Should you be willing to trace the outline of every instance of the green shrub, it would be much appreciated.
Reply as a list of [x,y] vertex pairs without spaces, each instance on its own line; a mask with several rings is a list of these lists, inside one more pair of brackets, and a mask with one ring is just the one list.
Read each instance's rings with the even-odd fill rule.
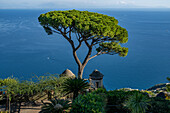
[[162,99],[164,98],[155,97],[153,99],[152,97],[151,105],[149,109],[149,112],[154,113],[169,113],[170,111],[170,101],[168,100]]
[[107,96],[108,100],[108,104],[111,105],[118,105],[122,104],[127,97],[126,92],[124,91],[119,91],[113,90],[115,91],[108,91]]
[[112,91],[108,91],[107,94],[107,105],[106,109],[108,113],[113,113],[118,112],[123,113],[121,112],[125,113],[130,111],[129,110],[123,106],[123,104],[128,98],[130,96],[137,92],[140,92],[138,91],[130,91],[118,90],[114,90]]
[[138,91],[124,91],[112,90],[114,91],[109,91],[107,92],[108,104],[113,105],[122,105],[120,104],[124,103],[125,99],[126,101],[127,99],[130,95],[132,95],[137,92],[140,92]]
[[18,79],[11,77],[12,78],[9,77],[3,80],[0,80],[0,90],[5,92],[5,95],[3,96],[7,96],[10,102],[12,100],[12,96],[15,95],[18,90],[19,83]]
[[127,101],[125,101],[124,106],[128,108],[132,113],[145,113],[148,108],[149,104],[150,105],[149,101],[150,103],[150,100],[147,96],[142,94],[143,93],[136,92],[136,93],[130,96],[129,97]]
[[73,101],[72,106],[71,113],[103,113],[105,112],[104,107],[105,109],[106,101],[105,103],[106,96],[97,94],[89,93],[86,95],[80,95]]
[[105,93],[106,95],[107,91],[107,90],[103,88],[98,88],[98,89],[92,92],[92,93],[97,94]]

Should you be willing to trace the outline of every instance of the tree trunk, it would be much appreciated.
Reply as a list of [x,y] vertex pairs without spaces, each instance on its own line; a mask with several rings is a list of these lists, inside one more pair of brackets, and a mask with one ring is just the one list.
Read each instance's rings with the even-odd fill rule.
[[[76,50],[78,49],[75,49],[72,43],[71,43],[73,50],[73,55],[75,60],[78,65],[78,78],[81,79],[82,79],[84,69],[86,65],[89,60],[89,58],[91,54],[92,50],[92,45],[90,48],[87,43],[86,41],[87,47],[88,45],[89,50],[83,62],[84,63],[81,63],[77,55]],[[80,43],[80,45],[79,48],[81,45]]]
[[[11,100],[9,99],[9,113],[11,112],[11,103],[10,102]],[[9,98],[9,97],[8,97]]]
[[81,79],[82,79],[84,69],[87,64],[89,60],[89,58],[91,54],[92,48],[90,48],[88,53],[87,53],[86,57],[83,62],[82,64],[77,63],[78,65],[78,78]]
[[78,78],[81,79],[82,79],[84,68],[86,66],[78,66]]
[[22,101],[21,103],[21,100],[19,100],[19,104],[18,113],[20,113],[21,105]]
[[8,96],[7,94],[6,105],[6,109],[4,110],[8,110]]

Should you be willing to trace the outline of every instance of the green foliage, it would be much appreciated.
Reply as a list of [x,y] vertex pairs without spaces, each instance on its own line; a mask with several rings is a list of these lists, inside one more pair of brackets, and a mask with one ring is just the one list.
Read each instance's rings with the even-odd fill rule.
[[102,95],[95,94],[91,93],[86,94],[88,95],[80,95],[73,101],[72,106],[71,113],[104,113],[105,111],[104,109],[106,104],[105,99],[106,101],[106,96]]
[[8,79],[0,80],[0,89],[3,91],[5,91],[5,95],[9,98],[10,102],[12,98],[12,95],[16,94],[17,90],[18,92],[19,81],[15,78],[8,78],[10,77],[6,78]]
[[18,84],[18,80],[16,78],[12,78],[8,77],[7,79],[1,80],[0,81],[0,86],[7,86],[14,85]]
[[150,104],[149,103],[151,100],[146,96],[138,92],[136,93],[128,98],[128,99],[124,104],[124,106],[128,108],[128,109],[132,111],[132,113],[145,113],[148,108],[148,107]]
[[91,12],[85,11],[71,10],[67,10],[69,11],[51,11],[45,14],[41,14],[38,19],[42,26],[43,25],[48,25],[56,29],[59,29],[59,27],[67,28],[68,27],[74,27],[78,32],[82,32],[84,34],[88,34],[109,37],[114,37],[119,38],[115,40],[118,40],[124,42],[124,43],[128,41],[127,40],[123,40],[124,36],[126,38],[128,37],[126,29],[123,28],[118,25],[117,26],[118,22],[114,17],[112,17],[105,15]]
[[73,78],[70,78],[66,79],[62,86],[63,92],[64,93],[67,95],[68,94],[73,93],[73,99],[75,99],[78,95],[79,92],[89,88],[89,85],[86,80],[76,78],[72,79]]
[[128,98],[130,96],[137,92],[140,92],[138,91],[124,91],[124,89],[120,90],[117,90],[109,91],[105,94],[107,94],[107,112],[110,113],[118,112],[123,113],[121,112],[125,113],[130,111],[129,110],[123,106],[123,104]]
[[167,79],[170,83],[170,78],[168,77],[167,78]]
[[51,75],[51,74],[47,76],[43,76],[37,77],[37,82],[36,80],[37,85],[37,89],[38,93],[44,92],[48,95],[48,99],[51,99],[55,96],[60,97],[62,96],[60,92],[61,92],[61,86],[63,82],[64,82],[66,78],[64,77],[56,77],[55,75]]
[[85,11],[71,10],[67,10],[69,11],[51,11],[47,13],[43,14],[40,15],[38,19],[40,23],[48,34],[52,34],[54,32],[53,29],[58,31],[61,32],[63,28],[64,29],[62,34],[65,38],[66,31],[70,30],[70,32],[75,33],[80,33],[84,41],[85,40],[93,40],[93,44],[100,44],[98,48],[96,49],[97,51],[98,52],[102,50],[104,54],[104,52],[108,54],[114,54],[118,53],[120,57],[121,56],[126,56],[128,52],[128,48],[122,47],[121,47],[119,43],[127,43],[128,39],[128,33],[126,29],[119,26],[118,24],[118,20],[117,20],[113,17],[97,13]]
[[[15,78],[9,78],[2,80],[0,80],[0,89],[3,91],[5,91],[5,95],[3,96],[7,96],[11,102],[11,98],[12,99],[16,101],[24,101],[28,102],[31,101],[35,101],[33,100],[29,100],[29,98],[40,93],[47,92],[48,92],[54,91],[55,93],[56,94],[60,94],[60,87],[62,83],[62,82],[66,79],[61,77],[59,78],[53,75],[48,75],[50,76],[45,76],[35,77],[37,78],[33,81],[19,81]],[[57,96],[59,95],[55,95]]]
[[17,85],[20,85],[18,86],[16,94],[25,95],[30,95],[30,96],[38,92],[39,90],[37,86],[37,83],[36,83],[32,81],[23,81]]
[[108,100],[108,104],[111,105],[122,105],[125,101],[126,100],[127,100],[129,96],[133,95],[135,93],[139,91],[125,91],[119,90],[121,91],[117,90],[112,90],[114,91],[108,91],[107,96]]
[[63,100],[56,99],[52,99],[54,100],[50,100],[50,102],[43,103],[43,105],[41,109],[40,113],[67,113],[68,108],[69,110],[70,104],[69,105],[70,101],[69,101],[61,99]]
[[61,77],[57,77],[53,75],[48,75],[50,76],[41,76],[36,79],[38,79],[37,84],[38,89],[39,87],[39,92],[40,92],[47,91],[45,92],[55,91],[56,93],[60,91],[60,87],[65,80],[67,78]]
[[153,99],[152,97],[151,105],[152,106],[150,106],[148,111],[152,113],[169,113],[170,109],[170,101],[168,100],[162,99],[164,98],[155,97]]
[[104,93],[105,95],[107,92],[108,91],[104,88],[98,88],[98,89],[92,92],[92,93],[96,94],[100,94]]
[[120,46],[118,42],[104,42],[98,45],[100,46],[96,49],[98,52],[103,51],[108,54],[112,54],[110,55],[117,54],[118,52],[119,56],[120,56],[124,57],[127,56],[128,50],[128,48],[122,47]]
[[126,92],[122,91],[118,91],[114,90],[115,91],[108,91],[107,96],[108,100],[108,104],[111,105],[119,105],[123,103],[127,97]]

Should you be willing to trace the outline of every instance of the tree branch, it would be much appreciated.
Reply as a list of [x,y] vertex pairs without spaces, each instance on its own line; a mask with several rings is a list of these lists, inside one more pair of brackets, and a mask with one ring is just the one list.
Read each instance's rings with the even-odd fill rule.
[[76,62],[79,66],[79,67],[83,65],[82,64],[79,59],[75,50],[73,48],[73,55]]
[[79,41],[78,35],[79,34],[75,33],[77,40]]
[[54,30],[51,31],[58,34],[62,34],[61,33]]
[[64,37],[71,45],[74,51],[75,49],[75,47],[73,41],[70,39],[72,38],[70,38],[63,32],[61,31],[63,30],[59,30],[60,32]]
[[66,28],[64,28],[64,34],[68,34],[66,32]]
[[86,45],[88,48],[93,47],[86,41],[88,40],[84,40]]
[[71,29],[70,27],[69,33],[69,37],[71,40]]
[[91,59],[102,54],[102,51],[99,52],[95,55],[89,58],[90,61]]
[[82,65],[86,65],[89,60],[90,55],[91,57],[92,47],[89,47],[89,50],[82,64]]
[[72,31],[73,31],[73,26],[71,30],[71,26],[70,29],[67,33],[66,31],[66,34]]
[[80,41],[79,40],[79,44],[75,49],[76,52],[81,46],[82,42]]
[[100,37],[96,38],[93,37],[89,39],[94,39],[94,45],[104,42],[109,41],[114,42],[112,41],[116,41],[116,37],[112,38],[108,37],[103,37],[102,35],[103,38]]
[[76,50],[77,49],[80,48],[78,47],[82,45],[80,43],[79,45],[76,49],[75,47],[73,41],[72,42],[71,38],[67,37],[67,35],[60,30],[59,30],[66,40],[68,40],[68,41],[70,44],[73,50],[73,55],[76,62],[79,66],[82,66],[82,64],[79,59],[77,55]]

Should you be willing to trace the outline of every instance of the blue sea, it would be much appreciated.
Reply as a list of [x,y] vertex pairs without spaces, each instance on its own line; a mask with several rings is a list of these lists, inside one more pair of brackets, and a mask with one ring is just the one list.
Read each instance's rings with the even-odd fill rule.
[[[95,58],[90,61],[85,68],[84,73],[84,78],[88,78],[94,69],[98,69],[104,76],[104,85],[108,90],[126,87],[144,89],[159,83],[163,83],[167,82],[166,77],[170,76],[170,10],[145,10],[137,10],[133,9],[129,10],[109,9],[90,9],[87,11],[91,11],[100,13],[115,17],[119,21],[119,25],[127,29],[129,34],[129,39],[128,43],[123,45],[129,48],[129,54],[125,57],[120,57],[117,55],[102,55]],[[33,76],[37,75],[38,76],[44,75],[45,73],[58,74],[62,73],[66,68],[70,69],[73,73],[77,74],[77,65],[72,55],[72,51],[71,47],[67,41],[61,36],[57,34],[51,35],[47,35],[44,30],[40,25],[38,21],[38,16],[43,13],[47,12],[52,10],[7,10],[3,9],[5,10],[0,10],[0,78],[6,78],[12,76],[19,78],[21,80],[29,80]],[[84,45],[81,50],[77,53],[82,60],[84,56],[87,51]]]

